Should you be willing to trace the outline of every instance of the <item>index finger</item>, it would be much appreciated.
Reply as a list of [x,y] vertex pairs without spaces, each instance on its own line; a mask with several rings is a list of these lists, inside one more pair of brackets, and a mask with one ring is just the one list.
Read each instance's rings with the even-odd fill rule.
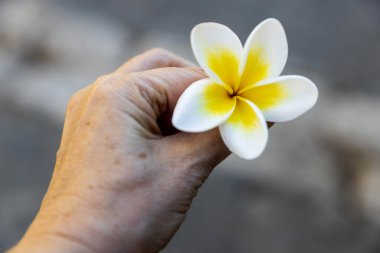
[[192,67],[197,66],[189,61],[167,50],[159,48],[155,48],[149,50],[144,53],[137,56],[129,60],[114,72],[127,74],[127,73],[144,71],[158,68],[173,67]]

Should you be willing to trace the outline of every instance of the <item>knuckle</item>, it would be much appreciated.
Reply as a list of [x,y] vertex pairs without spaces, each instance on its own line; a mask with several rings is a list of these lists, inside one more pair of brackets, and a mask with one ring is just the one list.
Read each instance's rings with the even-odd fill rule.
[[95,82],[93,86],[92,93],[92,99],[93,99],[97,102],[107,102],[107,103],[113,100],[119,89],[120,85],[126,81],[125,76],[124,74],[116,73],[111,73],[113,74],[104,75],[98,78]]
[[154,47],[156,48],[153,48],[147,51],[147,53],[159,55],[169,55],[170,53],[171,52],[163,48],[158,47]]
[[105,95],[110,92],[111,88],[115,86],[115,84],[119,83],[120,82],[120,78],[118,75],[114,74],[107,74],[109,75],[104,75],[100,77],[96,80],[94,85],[93,94],[98,95]]
[[67,111],[70,111],[76,107],[77,107],[80,102],[81,101],[86,90],[86,88],[85,88],[75,92],[70,98],[67,107]]
[[74,93],[70,98],[67,106],[67,110],[70,110],[76,106],[79,102],[79,95],[78,93]]
[[155,58],[155,59],[160,61],[163,66],[169,66],[170,64],[170,63],[174,57],[174,54],[167,50],[162,48],[152,48],[154,49],[150,49],[147,54]]
[[60,160],[61,157],[63,152],[61,148],[59,148],[56,153],[56,160]]
[[97,79],[94,84],[96,86],[108,86],[108,85],[113,83],[118,80],[117,79],[118,75],[113,73],[111,74],[103,75],[97,78]]
[[125,82],[126,78],[130,75],[128,74],[127,74],[115,72],[113,73],[101,76],[95,81],[95,86],[115,86],[121,83]]
[[78,106],[78,104],[80,104],[84,97],[88,92],[91,86],[88,86],[81,89],[76,92],[71,96],[67,105],[67,108],[70,109],[71,109]]

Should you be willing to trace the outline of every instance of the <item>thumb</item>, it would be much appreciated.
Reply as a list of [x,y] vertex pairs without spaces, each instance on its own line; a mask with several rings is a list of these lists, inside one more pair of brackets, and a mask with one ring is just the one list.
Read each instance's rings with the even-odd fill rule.
[[231,154],[231,153],[225,145],[220,135],[219,129],[217,128],[205,132],[197,133],[189,133],[181,132],[174,135],[168,136],[160,140],[159,139],[159,144],[166,153],[169,149],[172,154],[171,157],[174,157],[183,163],[190,161],[191,163],[188,169],[198,168],[200,166],[190,166],[193,165],[201,165],[203,172],[208,176],[212,169],[220,163]]

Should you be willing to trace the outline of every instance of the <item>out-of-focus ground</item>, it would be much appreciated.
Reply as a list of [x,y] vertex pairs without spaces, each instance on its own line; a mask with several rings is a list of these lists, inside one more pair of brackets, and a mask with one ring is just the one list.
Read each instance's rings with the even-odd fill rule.
[[376,253],[380,251],[380,2],[376,0],[285,1],[281,0],[252,1],[202,0],[182,1],[124,0],[1,0],[0,5],[0,251],[5,250],[19,239],[37,210],[51,175],[58,146],[67,101],[76,90],[89,84],[101,75],[110,72],[128,58],[151,47],[164,47],[193,60],[188,39],[190,31],[195,24],[205,21],[215,21],[229,25],[244,40],[255,25],[267,17],[275,17],[281,20],[287,32],[290,52],[285,73],[305,75],[317,83],[320,90],[320,100],[313,110],[295,121],[275,125],[271,130],[269,144],[263,156],[253,161],[245,161],[231,157],[219,166],[199,193],[185,223],[164,252],[237,252],[295,253],[312,252]]

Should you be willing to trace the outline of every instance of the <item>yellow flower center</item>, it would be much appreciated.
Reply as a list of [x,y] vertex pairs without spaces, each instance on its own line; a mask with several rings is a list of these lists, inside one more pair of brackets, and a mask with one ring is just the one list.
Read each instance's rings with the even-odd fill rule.
[[247,88],[264,79],[268,76],[269,69],[269,65],[265,59],[266,58],[262,49],[256,47],[252,47],[248,54],[248,56],[244,65],[245,67],[241,74],[239,71],[239,66],[240,60],[238,56],[228,49],[224,48],[215,48],[209,51],[207,55],[208,65],[213,72],[220,78],[224,86],[232,96],[236,96]]
[[[207,51],[207,60],[209,68],[219,77],[222,82],[218,84],[221,85],[227,90],[224,97],[225,105],[231,104],[225,102],[229,100],[233,101],[239,97],[247,99],[254,103],[261,109],[270,108],[286,97],[286,92],[283,87],[279,84],[274,83],[269,85],[261,86],[255,86],[258,82],[263,80],[269,76],[270,67],[263,49],[259,47],[252,47],[248,54],[246,61],[242,62],[244,65],[244,70],[239,71],[239,66],[241,59],[229,49],[217,47]],[[207,97],[216,95],[218,94],[208,92]],[[222,111],[213,107],[212,112]],[[222,103],[218,103],[216,107],[220,107]]]

